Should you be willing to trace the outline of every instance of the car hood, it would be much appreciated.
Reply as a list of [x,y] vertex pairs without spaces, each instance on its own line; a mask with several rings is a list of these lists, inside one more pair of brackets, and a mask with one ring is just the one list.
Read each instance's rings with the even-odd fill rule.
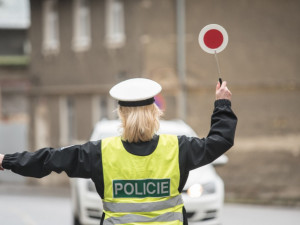
[[198,183],[199,184],[204,184],[217,179],[217,175],[212,165],[208,164],[210,165],[203,166],[199,168],[192,170],[189,172],[189,176],[183,190],[187,190],[188,188],[194,184]]

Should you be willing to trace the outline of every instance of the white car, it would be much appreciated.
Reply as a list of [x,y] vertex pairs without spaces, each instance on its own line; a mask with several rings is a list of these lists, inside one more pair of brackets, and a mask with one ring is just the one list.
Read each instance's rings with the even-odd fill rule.
[[[200,225],[214,225],[221,224],[221,213],[224,201],[224,184],[222,180],[215,171],[213,165],[221,165],[227,163],[227,157],[223,155],[212,163],[194,170],[190,171],[188,179],[182,193],[182,195],[188,219],[190,224],[195,221]],[[96,191],[94,183],[89,179],[77,179],[71,179],[71,191],[74,225],[99,225],[103,209],[101,199]],[[120,120],[102,120],[96,124],[90,140],[93,141],[113,136],[119,135]],[[180,120],[163,121],[163,119],[160,124],[160,128],[159,133],[182,135],[191,136],[196,136],[196,133],[187,124]]]

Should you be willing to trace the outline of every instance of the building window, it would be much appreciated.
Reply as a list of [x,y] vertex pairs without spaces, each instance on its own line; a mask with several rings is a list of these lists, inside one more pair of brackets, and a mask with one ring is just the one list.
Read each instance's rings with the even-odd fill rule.
[[75,106],[74,99],[72,98],[68,98],[67,101],[67,107],[68,125],[68,141],[71,143],[75,141],[76,139],[76,125],[75,110]]
[[39,149],[45,146],[50,146],[50,130],[49,117],[50,111],[48,107],[47,108],[47,103],[45,99],[41,98],[39,98],[36,106],[34,109],[34,148]]
[[74,0],[73,27],[73,37],[72,46],[75,51],[84,51],[88,49],[89,49],[91,42],[91,34],[90,5],[90,1],[88,0]]
[[108,107],[107,96],[103,96],[95,95],[92,99],[92,127],[96,123],[102,119],[109,118],[108,113]]
[[108,109],[107,98],[103,97],[100,99],[100,105],[99,103],[100,107],[100,117],[101,119],[106,118],[108,118]]
[[54,54],[59,52],[60,43],[59,42],[59,22],[57,4],[57,0],[46,0],[44,1],[43,10],[43,23],[44,27],[43,34],[43,52],[46,54]]
[[59,100],[60,121],[60,145],[64,146],[75,143],[76,138],[76,124],[75,105],[75,101],[73,98],[69,97],[60,97]]
[[118,48],[123,46],[125,42],[125,38],[124,17],[124,5],[123,0],[106,0],[106,42],[108,46],[109,47],[114,48]]

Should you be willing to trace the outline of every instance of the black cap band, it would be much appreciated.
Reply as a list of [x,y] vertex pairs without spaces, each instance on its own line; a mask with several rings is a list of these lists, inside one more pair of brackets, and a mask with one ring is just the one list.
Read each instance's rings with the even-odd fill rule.
[[149,99],[138,101],[118,101],[118,104],[121,106],[129,107],[133,107],[144,106],[153,104],[155,101],[154,97]]

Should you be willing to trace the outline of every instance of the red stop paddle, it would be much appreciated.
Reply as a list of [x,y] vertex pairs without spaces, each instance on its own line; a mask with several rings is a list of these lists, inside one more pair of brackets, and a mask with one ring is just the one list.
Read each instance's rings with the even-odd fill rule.
[[199,34],[198,41],[201,48],[206,52],[210,54],[214,54],[217,66],[220,84],[222,84],[221,74],[219,62],[217,55],[217,53],[218,53],[224,50],[228,43],[228,35],[226,31],[222,26],[215,24],[209,24],[202,29]]

